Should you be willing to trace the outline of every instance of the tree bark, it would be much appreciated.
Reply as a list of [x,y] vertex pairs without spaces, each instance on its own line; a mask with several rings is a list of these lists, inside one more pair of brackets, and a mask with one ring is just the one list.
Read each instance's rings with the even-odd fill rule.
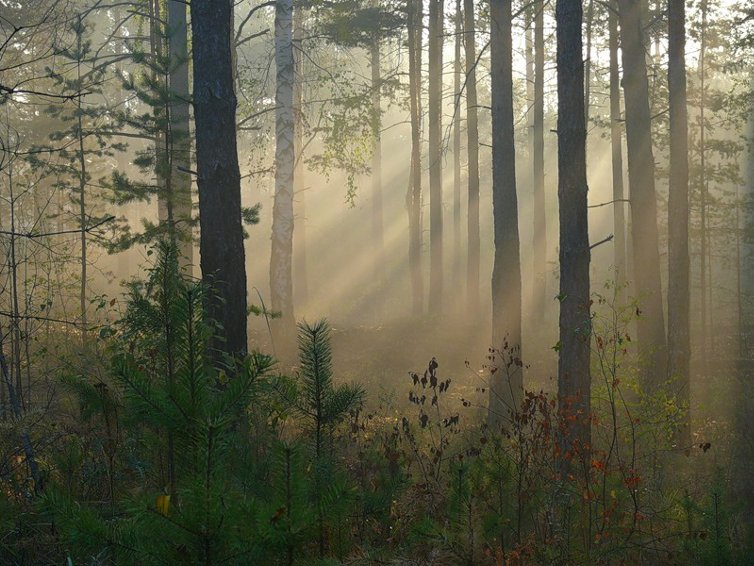
[[534,20],[534,80],[532,165],[533,169],[533,192],[534,196],[533,213],[534,242],[533,249],[533,262],[534,278],[533,291],[534,295],[532,309],[534,322],[540,324],[544,323],[547,302],[546,284],[547,262],[547,229],[544,172],[544,67],[545,63],[544,44],[544,4],[541,0],[537,0],[534,6],[535,11]]
[[422,0],[408,0],[408,35],[411,135],[411,168],[409,186],[406,198],[409,226],[409,248],[408,252],[412,286],[412,311],[415,317],[423,313],[424,289],[421,260],[422,224],[421,211],[422,189],[421,160],[421,72],[422,26],[423,15]]
[[443,308],[443,225],[442,192],[442,91],[443,5],[442,0],[429,0],[428,77],[428,141],[430,208],[430,253],[429,312],[436,315],[441,313]]
[[561,416],[575,417],[564,432],[562,440],[564,451],[578,451],[582,457],[588,452],[591,441],[590,422],[590,343],[591,333],[589,269],[590,257],[588,226],[586,159],[586,132],[584,83],[584,63],[582,57],[582,6],[580,0],[557,0],[556,11],[558,97],[558,189],[560,237],[560,304],[558,358],[558,393]]
[[707,203],[708,199],[708,187],[706,165],[706,135],[705,118],[706,96],[706,79],[705,68],[706,48],[707,0],[702,0],[701,7],[700,49],[698,63],[698,70],[700,89],[698,125],[699,129],[699,149],[700,171],[699,181],[700,199],[700,272],[699,276],[701,307],[701,353],[702,367],[705,374],[707,370],[710,314],[708,310],[708,276],[709,250],[707,233],[708,229]]
[[626,112],[626,133],[627,141],[632,233],[636,290],[642,311],[637,321],[638,344],[644,365],[645,385],[652,389],[664,381],[667,373],[666,342],[661,287],[659,245],[650,113],[644,37],[640,0],[619,0],[623,64],[623,82]]
[[467,247],[467,273],[466,290],[468,316],[473,320],[477,319],[480,313],[480,270],[479,177],[479,146],[476,69],[477,58],[476,49],[475,17],[473,0],[464,0],[464,25],[466,84],[467,142],[468,172]]
[[453,182],[453,235],[454,239],[453,258],[453,279],[454,293],[462,294],[462,285],[461,270],[462,266],[461,231],[461,130],[460,126],[461,118],[460,109],[462,66],[461,56],[462,58],[463,23],[462,0],[456,0],[455,15],[455,47],[454,74],[454,109],[453,136],[453,169],[454,173]]
[[626,251],[626,232],[623,173],[622,139],[621,126],[620,81],[618,56],[619,42],[617,6],[614,0],[609,7],[608,24],[609,30],[610,124],[613,203],[614,237],[614,263],[616,284],[622,285],[627,278]]
[[[669,376],[674,379],[676,398],[681,405],[687,406],[689,402],[690,322],[690,287],[688,161],[688,139],[685,46],[685,0],[668,0],[668,75],[670,142],[670,167],[668,217],[669,236],[668,263],[668,359]],[[685,447],[691,442],[688,413],[679,440]]]
[[191,141],[189,127],[189,104],[190,100],[187,37],[187,18],[185,2],[178,0],[168,0],[168,47],[170,56],[169,81],[171,94],[170,119],[171,140],[169,157],[174,203],[174,219],[178,243],[179,263],[189,271],[193,261],[191,177],[189,172],[191,168]]
[[379,34],[374,34],[370,47],[370,55],[373,123],[372,172],[371,178],[372,184],[372,210],[371,219],[374,271],[374,282],[381,286],[385,283],[385,259],[383,213],[382,175],[381,114],[381,92],[382,82],[380,65],[381,61],[380,39]]
[[200,247],[202,278],[213,290],[207,301],[207,315],[221,325],[210,346],[216,351],[222,350],[235,355],[247,352],[247,337],[246,318],[247,314],[245,256],[241,218],[240,180],[236,136],[236,98],[234,90],[231,50],[231,4],[225,1],[213,0],[193,0],[190,5],[192,26],[193,91],[200,218]]
[[309,290],[308,280],[307,245],[306,190],[304,179],[303,140],[303,126],[304,122],[303,103],[304,58],[302,44],[304,37],[304,12],[302,7],[294,6],[293,27],[294,89],[294,144],[295,158],[293,187],[295,220],[293,269],[294,283],[294,303],[302,307],[308,303]]
[[[491,26],[492,154],[493,175],[492,179],[494,234],[495,251],[492,278],[492,336],[493,346],[497,351],[494,362],[495,371],[491,374],[489,420],[491,424],[501,423],[511,412],[518,410],[523,391],[523,373],[521,359],[521,320],[522,316],[521,289],[520,249],[515,169],[512,63],[512,27],[511,0],[490,0]],[[512,365],[507,363],[510,356],[515,360]]]
[[295,153],[294,148],[294,119],[293,102],[294,68],[292,34],[293,0],[278,0],[276,4],[275,19],[276,105],[275,192],[273,210],[270,273],[271,305],[273,311],[280,313],[280,317],[272,321],[273,335],[278,355],[285,357],[295,351],[295,321],[293,307],[292,258],[294,222],[293,211],[293,192]]

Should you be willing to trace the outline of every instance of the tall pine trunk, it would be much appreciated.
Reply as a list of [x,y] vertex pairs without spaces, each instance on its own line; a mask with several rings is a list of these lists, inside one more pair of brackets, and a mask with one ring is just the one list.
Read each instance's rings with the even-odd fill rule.
[[705,68],[706,48],[707,0],[701,0],[701,11],[700,48],[698,63],[698,70],[700,90],[698,123],[699,131],[699,152],[700,172],[699,176],[700,210],[700,273],[699,277],[701,306],[701,354],[702,366],[706,374],[707,366],[709,334],[709,321],[710,317],[708,295],[709,250],[708,239],[708,188],[706,158],[706,129],[705,118],[706,96],[706,77]]
[[376,32],[372,38],[370,49],[371,83],[372,95],[373,130],[372,163],[372,192],[371,223],[374,270],[373,274],[374,282],[381,286],[385,283],[385,260],[383,214],[382,159],[381,129],[382,125],[381,114],[381,90],[382,86],[380,37]]
[[[522,315],[520,253],[515,168],[512,63],[512,25],[511,0],[490,0],[491,28],[492,150],[492,184],[495,251],[492,278],[492,334],[493,346],[500,351],[495,357],[490,383],[489,420],[491,424],[499,423],[509,417],[509,412],[517,410],[523,391],[523,372],[521,360],[521,321]],[[515,359],[513,364],[507,364],[510,355]]]
[[623,83],[626,112],[626,136],[627,140],[633,250],[635,270],[634,274],[636,291],[640,302],[640,315],[637,321],[638,342],[644,365],[645,385],[651,388],[658,386],[666,378],[666,341],[661,286],[659,244],[650,112],[645,49],[645,39],[641,14],[641,0],[619,0],[623,62]]
[[431,314],[441,314],[443,305],[443,225],[442,192],[442,92],[443,4],[442,0],[429,0],[428,77],[428,145],[430,205],[430,272],[428,309]]
[[479,146],[476,69],[477,58],[476,49],[475,17],[473,0],[464,0],[464,24],[466,88],[467,139],[468,173],[467,247],[467,275],[466,279],[467,307],[469,318],[474,319],[480,315],[480,269],[479,176]]
[[236,130],[236,99],[234,88],[231,48],[231,3],[208,0],[192,0],[190,5],[192,26],[193,88],[197,166],[197,181],[199,193],[200,246],[202,277],[214,289],[207,299],[207,314],[221,325],[212,342],[212,348],[239,355],[247,351],[247,314],[245,256],[241,218],[240,176],[237,151]]
[[[685,0],[668,0],[668,73],[670,140],[670,167],[668,217],[669,238],[668,261],[668,367],[670,377],[675,379],[676,398],[681,405],[689,405],[690,316],[689,200],[688,185],[688,138],[685,51]],[[685,447],[690,441],[688,413],[681,440]]]
[[534,230],[533,263],[534,273],[532,315],[533,322],[540,324],[544,323],[547,300],[546,282],[547,262],[547,227],[545,197],[544,166],[544,67],[545,63],[544,44],[544,2],[537,0],[534,6],[534,89],[532,134],[533,138],[532,153],[533,181],[533,226]]
[[620,85],[619,64],[618,57],[619,41],[617,5],[614,0],[609,7],[608,23],[609,29],[609,67],[610,127],[612,175],[614,238],[614,256],[615,278],[617,284],[622,285],[627,278],[626,251],[625,202],[623,176],[623,166],[621,120]]
[[590,255],[588,228],[586,157],[586,132],[584,82],[584,63],[582,57],[582,6],[580,0],[558,0],[556,11],[558,97],[558,190],[560,235],[560,295],[558,389],[561,415],[577,417],[573,420],[565,419],[569,426],[563,433],[564,450],[584,452],[590,449],[590,342],[591,334],[589,269]]
[[456,0],[454,24],[455,22],[455,32],[454,87],[453,155],[453,238],[454,242],[453,253],[453,281],[454,293],[462,293],[461,262],[462,253],[461,244],[461,129],[460,124],[461,120],[460,107],[461,97],[462,59],[463,23],[462,0]]
[[293,193],[295,156],[293,95],[294,81],[293,39],[292,34],[293,0],[278,0],[275,7],[276,111],[275,195],[273,209],[270,270],[271,305],[274,312],[280,313],[280,317],[273,320],[273,337],[278,355],[284,358],[293,353],[295,348],[295,321],[293,307],[292,258],[294,225],[293,208]]
[[408,41],[411,132],[411,168],[409,184],[406,200],[409,224],[409,248],[408,253],[412,291],[412,311],[415,316],[423,314],[424,288],[421,263],[422,221],[421,213],[422,187],[421,152],[421,62],[423,18],[422,0],[408,0]]
[[303,99],[304,57],[302,49],[302,43],[304,36],[304,9],[295,5],[293,25],[294,89],[294,149],[295,153],[294,180],[293,188],[295,221],[293,269],[294,283],[294,304],[301,306],[308,304],[308,279],[307,246],[306,190],[304,182],[303,137]]

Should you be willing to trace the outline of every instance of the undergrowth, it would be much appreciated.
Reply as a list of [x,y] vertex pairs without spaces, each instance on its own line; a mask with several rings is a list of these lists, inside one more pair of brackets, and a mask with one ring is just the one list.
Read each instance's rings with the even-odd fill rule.
[[213,326],[202,314],[206,288],[179,275],[173,249],[163,244],[146,281],[130,285],[128,307],[108,340],[109,371],[60,376],[65,395],[58,405],[54,442],[37,444],[46,484],[43,494],[35,495],[24,457],[12,440],[30,423],[3,422],[0,516],[0,562],[7,564],[620,564],[624,563],[745,564],[754,550],[745,505],[733,496],[728,472],[731,455],[723,441],[701,428],[687,445],[679,445],[677,432],[684,413],[661,388],[649,395],[641,390],[629,345],[632,307],[619,308],[614,296],[596,297],[593,324],[593,414],[584,416],[591,424],[593,445],[565,448],[560,442],[576,417],[557,413],[558,398],[543,391],[526,391],[521,403],[494,430],[485,423],[481,400],[487,384],[479,376],[476,398],[454,396],[455,378],[443,375],[439,360],[433,358],[423,372],[407,374],[404,390],[370,402],[361,386],[339,384],[333,367],[329,327],[325,321],[299,324],[299,365],[284,375],[271,357],[258,353],[213,365],[207,353]]

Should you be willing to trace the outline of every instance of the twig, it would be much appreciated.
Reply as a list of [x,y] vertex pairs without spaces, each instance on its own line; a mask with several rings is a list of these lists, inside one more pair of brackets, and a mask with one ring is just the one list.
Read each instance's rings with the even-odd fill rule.
[[595,243],[590,245],[589,248],[591,250],[596,247],[602,244],[606,243],[610,241],[614,238],[614,234],[610,234],[610,235],[603,239]]

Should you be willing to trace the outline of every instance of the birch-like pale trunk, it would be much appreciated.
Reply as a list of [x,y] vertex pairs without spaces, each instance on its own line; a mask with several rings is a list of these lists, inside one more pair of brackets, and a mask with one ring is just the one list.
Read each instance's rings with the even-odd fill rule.
[[280,317],[272,321],[273,337],[279,355],[287,355],[292,349],[295,336],[295,323],[293,307],[292,261],[294,219],[293,210],[293,194],[295,157],[293,93],[294,85],[294,68],[292,27],[293,19],[293,0],[278,0],[276,4],[275,17],[276,106],[275,195],[273,209],[270,272],[271,307]]
[[304,118],[303,109],[304,96],[303,91],[304,65],[304,57],[302,49],[302,44],[304,37],[304,9],[299,7],[294,7],[293,34],[294,82],[294,139],[295,155],[294,180],[294,203],[295,221],[293,270],[294,280],[294,301],[301,307],[307,305],[309,296],[307,245],[306,189],[304,181],[303,136],[303,122]]
[[188,33],[186,3],[181,0],[168,0],[168,46],[170,57],[169,84],[171,93],[170,114],[170,140],[168,157],[173,195],[173,213],[180,265],[188,272],[194,261],[192,226],[191,168],[191,141],[189,127],[189,106],[190,102],[187,35]]

